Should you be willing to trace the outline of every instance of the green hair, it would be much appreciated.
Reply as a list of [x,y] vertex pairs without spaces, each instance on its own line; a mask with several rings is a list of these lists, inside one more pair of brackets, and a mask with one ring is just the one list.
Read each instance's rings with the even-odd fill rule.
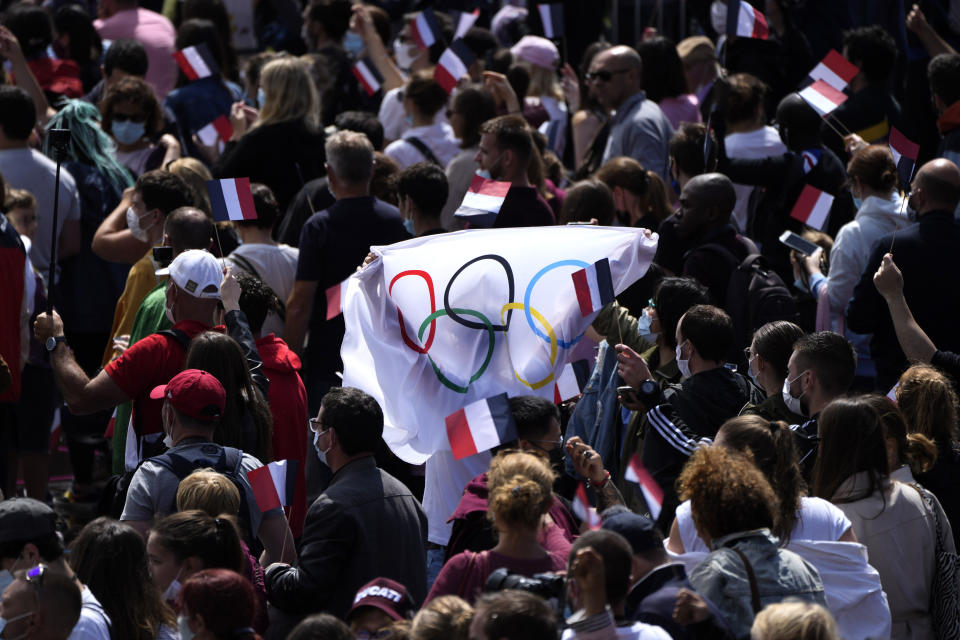
[[[46,126],[46,130],[61,128],[70,129],[70,143],[68,149],[68,160],[96,167],[120,192],[133,185],[133,180],[128,170],[117,160],[115,142],[100,128],[101,114],[95,106],[82,100],[74,99],[65,102],[65,106],[54,115]],[[44,138],[43,151],[49,157],[54,158],[49,135]]]

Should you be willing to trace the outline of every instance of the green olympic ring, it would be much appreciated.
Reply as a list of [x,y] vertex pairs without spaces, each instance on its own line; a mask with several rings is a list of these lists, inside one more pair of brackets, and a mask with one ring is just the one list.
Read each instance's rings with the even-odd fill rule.
[[[491,361],[495,345],[495,331],[491,322],[480,312],[469,309],[455,308],[451,310],[457,314],[466,314],[477,318],[482,321],[488,334],[489,342],[486,356],[481,366],[470,378],[466,386],[460,386],[446,378],[432,358],[427,354],[428,359],[436,375],[442,384],[455,392],[466,394],[468,390],[469,385],[481,377]],[[448,315],[448,310],[444,308],[431,313],[422,323],[418,331],[418,339],[422,340],[425,329],[437,318]]]

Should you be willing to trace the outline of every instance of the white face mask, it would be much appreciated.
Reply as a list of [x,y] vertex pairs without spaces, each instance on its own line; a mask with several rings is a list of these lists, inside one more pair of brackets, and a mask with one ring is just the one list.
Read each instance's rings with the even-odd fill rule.
[[646,307],[637,321],[637,329],[639,334],[652,342],[656,340],[658,334],[650,332],[650,328],[652,324],[652,318],[648,313]]
[[128,207],[126,214],[126,222],[128,228],[136,239],[145,242],[149,241],[149,237],[147,231],[154,225],[152,224],[145,228],[141,227],[140,222],[140,216],[138,216],[132,207]]
[[754,363],[756,360],[757,355],[755,355],[748,360],[748,374],[750,378],[756,385],[762,389],[763,387],[759,381],[756,374],[754,370]]
[[806,373],[807,372],[805,371],[792,379],[785,379],[782,390],[782,397],[787,408],[792,412],[799,415],[805,415],[801,406],[801,399],[805,392],[802,391],[799,397],[793,397],[790,388],[793,382],[801,378]]
[[189,622],[186,616],[179,615],[177,619],[180,637],[181,640],[191,640],[195,637],[193,632],[189,626]]
[[677,365],[683,379],[691,377],[691,374],[689,362],[689,358],[685,359],[682,358],[682,347],[687,342],[686,340],[678,345],[677,346],[675,352]]
[[419,49],[417,54],[411,54],[411,49],[415,48],[416,45],[406,44],[398,38],[394,40],[393,47],[396,58],[397,64],[402,70],[408,71],[412,69],[415,62],[420,55]]
[[175,602],[181,590],[182,586],[179,580],[180,575],[182,571],[182,566],[173,581],[168,586],[165,590],[162,597],[166,601],[171,602]]
[[710,15],[711,25],[718,35],[725,35],[727,26],[727,6],[719,0],[714,0],[711,5],[710,10]]

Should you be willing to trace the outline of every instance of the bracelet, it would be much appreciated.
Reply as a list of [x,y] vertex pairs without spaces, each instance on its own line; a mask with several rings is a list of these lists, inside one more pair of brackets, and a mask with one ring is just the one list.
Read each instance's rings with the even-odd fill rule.
[[605,478],[599,483],[593,483],[592,479],[588,479],[589,482],[594,489],[603,489],[607,484],[610,480],[611,476],[609,471],[605,469]]

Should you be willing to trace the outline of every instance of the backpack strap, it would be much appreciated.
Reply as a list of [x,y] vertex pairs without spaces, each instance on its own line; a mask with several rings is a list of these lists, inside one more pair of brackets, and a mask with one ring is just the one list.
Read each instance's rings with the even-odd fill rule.
[[426,144],[421,140],[414,136],[401,138],[416,148],[427,161],[442,167],[444,166],[436,157]]
[[187,333],[179,329],[171,327],[171,328],[161,330],[156,333],[165,336],[174,340],[186,351],[189,349],[191,338]]
[[755,616],[761,611],[762,607],[759,594],[759,590],[757,580],[751,564],[748,560],[743,552],[736,548],[730,546],[730,549],[738,555],[742,561],[747,575],[751,593],[751,605]]
[[263,279],[250,261],[241,255],[237,255],[235,251],[228,256],[231,261],[235,262],[245,271],[259,280],[263,281]]
[[722,257],[735,268],[739,266],[742,261],[735,256],[731,251],[722,245],[715,243],[709,243],[696,248],[700,249],[704,249]]

